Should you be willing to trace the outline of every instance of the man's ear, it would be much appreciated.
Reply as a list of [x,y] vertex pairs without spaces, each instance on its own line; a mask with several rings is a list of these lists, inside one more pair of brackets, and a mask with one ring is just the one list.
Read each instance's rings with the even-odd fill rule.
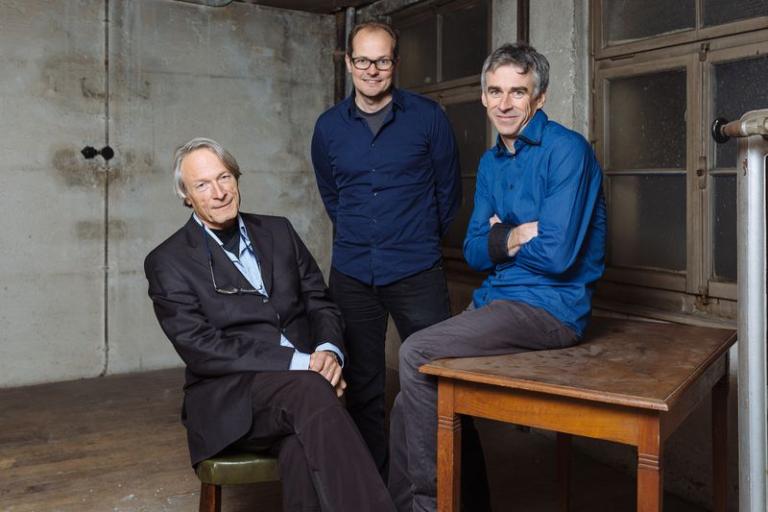
[[487,100],[485,91],[482,91],[481,96],[481,101],[483,106],[487,108]]
[[352,72],[352,63],[349,54],[345,54],[345,60],[347,71],[347,72],[351,74]]
[[536,110],[540,110],[544,105],[546,101],[546,92],[542,92],[544,93],[541,93],[536,101]]

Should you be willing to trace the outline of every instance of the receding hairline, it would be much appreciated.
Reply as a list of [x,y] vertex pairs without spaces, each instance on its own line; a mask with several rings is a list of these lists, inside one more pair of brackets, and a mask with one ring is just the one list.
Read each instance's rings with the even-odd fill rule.
[[362,34],[379,32],[384,34],[390,39],[391,43],[391,53],[393,57],[397,57],[394,54],[397,41],[387,30],[381,27],[377,26],[364,26],[358,30],[353,37],[351,41],[350,56],[354,51],[354,41]]

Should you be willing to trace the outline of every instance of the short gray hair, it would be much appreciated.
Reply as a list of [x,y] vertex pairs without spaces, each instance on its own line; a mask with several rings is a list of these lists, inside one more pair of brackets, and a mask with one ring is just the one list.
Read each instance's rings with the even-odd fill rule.
[[482,91],[485,92],[486,88],[486,73],[495,71],[500,67],[506,65],[513,65],[521,69],[523,73],[527,73],[532,70],[534,76],[535,86],[533,94],[534,98],[547,91],[549,80],[549,63],[546,57],[540,53],[533,47],[525,43],[520,42],[513,44],[507,43],[494,50],[486,59],[483,65],[481,75],[481,81]]
[[238,181],[241,174],[240,168],[236,160],[228,150],[224,149],[222,145],[211,139],[201,137],[197,137],[190,140],[176,149],[173,168],[173,174],[174,190],[177,196],[181,198],[186,206],[191,206],[187,201],[187,192],[182,179],[181,172],[181,168],[184,158],[191,153],[199,149],[208,149],[217,155],[226,169],[231,172]]

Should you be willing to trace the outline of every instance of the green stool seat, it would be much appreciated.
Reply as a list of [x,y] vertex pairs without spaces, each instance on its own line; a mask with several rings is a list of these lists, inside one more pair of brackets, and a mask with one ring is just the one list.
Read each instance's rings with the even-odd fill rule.
[[263,453],[239,453],[235,454],[208,459],[198,464],[196,471],[197,475],[201,482],[216,485],[231,485],[275,481],[279,480],[278,463],[276,457]]
[[204,512],[221,512],[221,485],[232,485],[279,481],[278,461],[276,457],[265,452],[259,453],[250,453],[245,452],[221,456],[205,460],[197,465],[196,473],[201,482],[200,504],[199,511]]

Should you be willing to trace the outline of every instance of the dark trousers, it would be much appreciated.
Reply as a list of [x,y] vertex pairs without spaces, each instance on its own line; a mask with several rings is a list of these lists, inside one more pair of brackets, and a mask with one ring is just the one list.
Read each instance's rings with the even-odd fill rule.
[[253,423],[248,434],[232,446],[237,449],[247,450],[249,446],[269,444],[277,452],[283,488],[283,510],[287,512],[349,512],[370,511],[393,512],[394,506],[360,434],[330,385],[320,374],[311,371],[254,372],[252,383]]
[[[485,307],[466,311],[441,323],[414,334],[400,347],[399,366],[401,391],[396,400],[391,419],[392,471],[389,488],[400,512],[432,512],[436,510],[437,410],[437,384],[435,378],[418,372],[421,366],[433,360],[448,357],[468,357],[506,354],[534,350],[563,348],[577,343],[576,334],[545,311],[519,302],[495,301]],[[467,498],[465,510],[475,511],[475,504]],[[463,471],[467,466],[462,463],[462,475],[472,477]]]
[[[385,431],[385,343],[388,315],[391,314],[401,339],[405,340],[418,331],[450,318],[450,306],[445,275],[441,265],[385,286],[370,286],[332,269],[330,277],[330,293],[342,312],[345,324],[345,341],[348,358],[343,372],[348,385],[346,396],[347,407],[367,444],[382,476],[388,477],[388,444]],[[467,476],[462,487],[465,496],[473,502],[472,512],[490,510],[485,465],[478,434],[471,420],[466,425],[463,438],[462,460]]]

